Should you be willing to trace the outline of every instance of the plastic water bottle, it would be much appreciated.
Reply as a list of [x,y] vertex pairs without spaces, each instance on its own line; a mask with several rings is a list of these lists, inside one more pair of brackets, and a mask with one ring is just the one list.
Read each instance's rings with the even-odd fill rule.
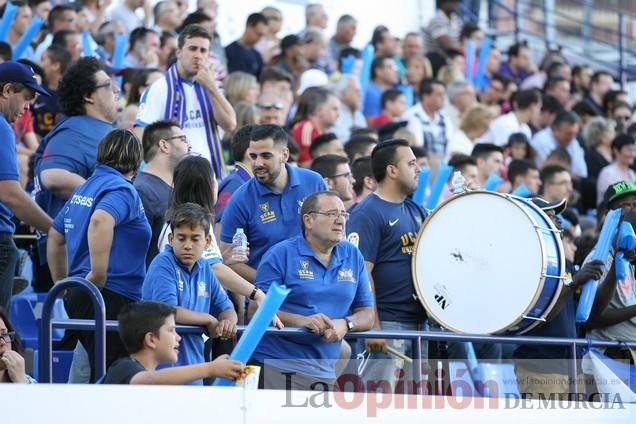
[[232,260],[239,262],[246,262],[248,258],[247,256],[248,252],[248,241],[243,229],[244,228],[237,228],[236,232],[233,237],[232,242],[233,246],[232,255]]
[[457,194],[461,193],[465,191],[465,179],[461,173],[460,171],[455,171],[452,178],[451,183],[451,190],[453,194]]

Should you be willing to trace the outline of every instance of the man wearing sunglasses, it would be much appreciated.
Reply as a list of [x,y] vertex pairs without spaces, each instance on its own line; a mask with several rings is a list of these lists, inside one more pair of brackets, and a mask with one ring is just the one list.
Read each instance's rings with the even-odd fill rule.
[[[35,173],[36,201],[49,216],[55,217],[73,192],[91,175],[96,165],[97,147],[102,138],[113,129],[113,123],[117,117],[119,89],[106,72],[102,64],[95,57],[81,59],[67,70],[58,86],[58,93],[63,113],[67,118],[56,125],[42,141],[35,155]],[[35,277],[37,289],[46,292],[53,284],[46,262],[46,247],[47,237],[45,232],[38,240],[38,270]]]
[[267,389],[308,390],[330,390],[336,380],[336,364],[340,354],[340,345],[346,334],[352,331],[365,331],[371,328],[374,322],[373,298],[363,257],[353,245],[344,241],[345,225],[349,215],[337,194],[333,192],[317,192],[306,198],[301,209],[301,220],[302,234],[277,244],[266,253],[257,270],[255,284],[264,291],[268,290],[272,281],[278,281],[292,290],[280,307],[279,316],[286,326],[307,328],[313,334],[300,338],[292,338],[265,336],[259,344],[253,356],[253,361],[264,367],[260,386]]

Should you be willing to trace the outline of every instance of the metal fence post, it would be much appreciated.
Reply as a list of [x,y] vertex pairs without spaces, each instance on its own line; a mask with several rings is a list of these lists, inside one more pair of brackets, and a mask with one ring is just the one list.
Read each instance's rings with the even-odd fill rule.
[[513,13],[514,19],[514,33],[515,43],[519,43],[520,28],[521,22],[520,24],[521,19],[519,11],[519,0],[514,0],[514,9]]
[[619,13],[619,31],[618,38],[619,60],[619,77],[621,89],[625,88],[624,87],[625,75],[625,60],[624,53],[625,47],[624,42],[625,26],[625,22],[623,13]]

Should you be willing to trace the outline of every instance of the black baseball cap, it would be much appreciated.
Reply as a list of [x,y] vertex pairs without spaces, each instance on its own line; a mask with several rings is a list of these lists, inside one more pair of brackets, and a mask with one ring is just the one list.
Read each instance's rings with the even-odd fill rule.
[[636,183],[629,181],[620,181],[609,186],[607,190],[605,191],[603,199],[603,203],[608,210],[610,203],[626,195],[632,194],[636,196]]
[[37,83],[36,76],[32,68],[24,64],[12,61],[8,61],[0,64],[0,81],[7,82],[20,83],[42,95],[47,96],[51,95],[42,87]]

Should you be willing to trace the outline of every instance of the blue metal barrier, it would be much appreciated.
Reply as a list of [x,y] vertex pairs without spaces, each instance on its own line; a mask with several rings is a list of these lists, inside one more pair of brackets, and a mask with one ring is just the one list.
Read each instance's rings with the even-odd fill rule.
[[[79,329],[95,330],[95,372],[98,377],[105,373],[105,306],[102,295],[97,287],[87,280],[77,277],[69,277],[55,284],[48,294],[44,303],[42,311],[42,317],[39,330],[39,380],[43,383],[50,383],[52,380],[52,370],[51,366],[52,358],[52,336],[53,320],[51,320],[51,314],[55,301],[61,292],[71,288],[86,290],[89,294],[93,305],[95,320],[90,322],[90,326],[76,327]],[[62,320],[67,323],[72,323],[77,320]],[[73,328],[59,325],[55,328]]]

